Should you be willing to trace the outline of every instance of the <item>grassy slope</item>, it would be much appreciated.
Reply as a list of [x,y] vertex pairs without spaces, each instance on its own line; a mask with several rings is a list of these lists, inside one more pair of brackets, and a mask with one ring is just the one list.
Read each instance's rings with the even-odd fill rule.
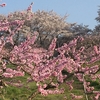
[[[18,88],[19,87],[11,86],[5,87],[2,89],[0,89],[0,100],[28,100],[28,98],[29,96],[37,91],[37,88],[35,82],[26,83],[27,79],[27,75],[24,77],[18,77],[10,80],[8,79],[4,79],[9,81],[13,80],[14,83],[16,80],[21,80],[24,85],[23,86]],[[81,83],[74,77],[72,77],[76,80],[75,81],[73,84],[74,89],[71,91],[69,90],[69,86],[65,84],[66,83],[61,84],[61,88],[62,86],[65,90],[64,94],[54,94],[46,96],[41,96],[41,94],[37,94],[32,100],[73,100],[70,95],[70,93],[75,93],[77,95],[83,95],[83,99],[77,99],[80,100],[86,100],[82,83]],[[97,80],[96,82],[92,82],[91,84],[92,86],[94,85],[96,89],[100,89],[100,84],[98,84]],[[10,65],[7,67],[13,67],[11,68],[15,67]],[[93,95],[90,94],[90,96],[88,95],[89,97]],[[67,99],[65,98],[63,97],[67,97]],[[91,100],[90,98],[89,100]]]
[[[0,100],[27,100],[27,99],[31,94],[36,92],[37,90],[37,88],[34,84],[33,82],[31,85],[30,83],[30,88],[29,89],[22,87],[23,88],[18,88],[11,86],[4,88],[2,92],[2,95],[0,95]],[[57,94],[45,96],[40,96],[42,95],[38,94],[31,100],[72,100],[70,96],[70,92],[68,88],[69,87],[64,84],[62,84],[65,89],[65,93],[63,94]],[[76,90],[74,87],[74,90],[72,92],[78,95],[84,95],[84,94],[82,90],[83,89],[80,89],[76,88]],[[84,98],[80,100],[85,100],[85,98]],[[66,95],[67,99],[64,98]],[[78,85],[77,86],[78,88]]]
[[[9,86],[4,88],[0,90],[1,94],[0,92],[0,100],[27,100],[27,99],[31,94],[36,92],[37,90],[37,88],[35,82],[31,82],[31,83],[26,84],[22,87],[18,88],[19,87]],[[76,94],[77,95],[84,95],[83,87],[81,83],[80,82],[76,80],[73,85],[74,85],[74,89],[71,91],[69,91],[69,89],[68,84],[67,86],[64,82],[61,86],[62,87],[64,87],[65,91],[65,93],[63,94],[56,94],[45,96],[41,96],[41,94],[37,94],[32,100],[72,100],[70,94],[70,92],[72,92]],[[16,80],[17,80],[21,79],[22,82],[25,83],[27,76],[23,77],[25,78],[16,78]],[[84,98],[80,100],[85,100],[85,98]],[[67,99],[63,98],[66,97],[67,97]],[[15,82],[15,79],[13,79],[14,80]]]

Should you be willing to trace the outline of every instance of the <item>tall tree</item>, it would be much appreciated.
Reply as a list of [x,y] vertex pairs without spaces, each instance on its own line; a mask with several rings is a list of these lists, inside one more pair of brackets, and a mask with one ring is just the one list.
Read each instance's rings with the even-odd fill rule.
[[98,12],[97,10],[98,16],[94,19],[99,23],[95,26],[94,33],[100,33],[100,5],[98,10]]

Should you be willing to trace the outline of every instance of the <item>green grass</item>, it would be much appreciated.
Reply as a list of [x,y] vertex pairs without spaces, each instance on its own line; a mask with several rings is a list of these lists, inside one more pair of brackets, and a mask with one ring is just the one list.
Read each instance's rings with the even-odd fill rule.
[[[32,83],[27,84],[24,86],[19,88],[12,86],[5,87],[2,89],[1,90],[0,96],[0,100],[28,100],[28,98],[31,94],[36,92],[37,90],[37,88],[35,82],[30,82]],[[72,100],[70,94],[71,92],[74,93],[77,95],[83,95],[84,97],[84,98],[80,100],[85,100],[84,90],[83,92],[82,88],[83,88],[79,82],[77,80],[76,83],[74,85],[74,89],[71,91],[69,90],[69,86],[64,83],[59,86],[62,87],[66,90],[65,91],[63,94],[51,94],[47,96],[42,96],[41,94],[37,94],[32,100]],[[21,81],[24,82],[25,82],[25,79],[22,78]],[[19,78],[16,78],[16,80],[19,80],[20,76]],[[66,95],[67,99],[64,98]],[[80,88],[79,86],[80,84]],[[28,87],[25,87],[26,86]]]
[[[18,77],[11,79],[6,79],[3,81],[10,81],[15,82],[19,80],[23,83],[23,86],[18,88],[18,87],[8,85],[10,86],[7,87],[2,88],[4,89],[0,89],[0,100],[28,100],[28,99],[32,94],[36,93],[37,89],[36,83],[34,82],[27,83],[27,81],[26,83],[28,75],[27,74],[23,77]],[[59,86],[62,87],[66,90],[65,91],[63,94],[51,94],[47,96],[42,96],[42,95],[38,93],[32,100],[73,100],[70,95],[70,93],[74,93],[76,95],[83,95],[83,98],[81,99],[77,99],[80,100],[86,100],[84,91],[83,84],[81,82],[80,83],[76,77],[71,77],[71,78],[69,77],[67,80],[67,81],[73,79],[75,80],[73,84],[74,89],[70,91],[69,88],[69,86],[64,83]],[[93,81],[93,82],[89,80],[91,83],[90,85],[95,87],[96,90],[100,90],[100,83],[99,85],[98,81]],[[89,97],[93,96],[93,94],[90,94],[88,95],[89,99],[90,100],[92,99]],[[14,66],[8,65],[8,67],[14,68]],[[65,70],[63,73],[66,74]],[[67,99],[65,98],[63,97],[67,97]],[[68,75],[70,76],[72,75]],[[47,82],[48,84],[48,81]]]
[[[30,87],[29,89],[28,89],[24,87],[19,88],[11,86],[7,87],[5,87],[5,88],[1,90],[0,96],[0,100],[28,100],[28,98],[31,94],[36,92],[37,91],[37,87],[33,84],[35,83],[32,84],[31,82]],[[46,96],[42,96],[39,94],[38,94],[31,100],[72,100],[71,95],[70,97],[70,93],[75,93],[77,95],[83,95],[84,98],[79,100],[86,100],[85,97],[84,91],[82,89],[78,89],[78,84],[76,88],[75,88],[71,91],[69,91],[69,87],[64,84],[61,85],[65,88],[65,92],[62,94],[54,94]],[[64,98],[66,95],[67,99],[64,99]]]

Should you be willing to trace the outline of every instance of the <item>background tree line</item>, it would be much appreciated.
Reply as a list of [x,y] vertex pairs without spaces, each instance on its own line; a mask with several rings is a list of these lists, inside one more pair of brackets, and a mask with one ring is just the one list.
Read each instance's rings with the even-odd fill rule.
[[[67,43],[74,38],[78,36],[80,36],[84,37],[85,40],[83,41],[82,46],[83,44],[86,48],[91,47],[96,44],[99,45],[100,41],[100,33],[99,35],[100,27],[100,8],[98,11],[98,15],[95,19],[98,23],[93,30],[88,28],[88,25],[84,25],[82,24],[78,25],[77,23],[66,23],[67,15],[63,17],[60,16],[53,11],[45,12],[47,11],[41,11],[39,10],[35,12],[28,12],[29,13],[30,13],[32,19],[31,20],[27,20],[31,17],[29,15],[28,17],[27,11],[19,11],[13,12],[7,15],[8,16],[2,15],[0,15],[0,19],[2,22],[6,22],[6,19],[11,22],[11,21],[18,20],[25,20],[25,24],[22,26],[21,30],[16,32],[16,34],[13,38],[15,45],[19,45],[19,44],[27,39],[26,36],[29,35],[33,35],[34,31],[37,31],[39,34],[37,38],[36,44],[37,42],[38,46],[40,46],[44,48],[48,49],[49,44],[50,44],[52,39],[55,37],[57,38],[57,47],[61,46],[64,44],[62,43]],[[2,36],[6,36],[5,37],[9,35],[9,31],[0,31],[0,37]],[[10,30],[12,30],[17,26],[12,26],[11,25]],[[9,43],[5,45],[7,46],[6,47],[12,46]]]

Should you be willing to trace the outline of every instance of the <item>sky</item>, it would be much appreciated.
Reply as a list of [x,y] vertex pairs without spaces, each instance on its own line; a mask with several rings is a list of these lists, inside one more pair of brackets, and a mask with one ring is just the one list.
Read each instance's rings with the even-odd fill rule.
[[68,18],[65,20],[69,23],[74,23],[86,25],[89,25],[89,28],[92,29],[98,24],[96,20],[95,19],[98,15],[97,11],[98,11],[100,4],[100,0],[2,0],[2,1],[0,0],[0,4],[2,3],[6,3],[7,5],[7,6],[2,8],[1,6],[0,10],[0,14],[6,14],[6,15],[11,12],[25,10],[29,6],[31,2],[34,2],[33,8],[33,12],[36,12],[38,10],[42,10],[49,11],[53,10],[55,12],[59,15],[63,16],[67,14],[68,14]]

